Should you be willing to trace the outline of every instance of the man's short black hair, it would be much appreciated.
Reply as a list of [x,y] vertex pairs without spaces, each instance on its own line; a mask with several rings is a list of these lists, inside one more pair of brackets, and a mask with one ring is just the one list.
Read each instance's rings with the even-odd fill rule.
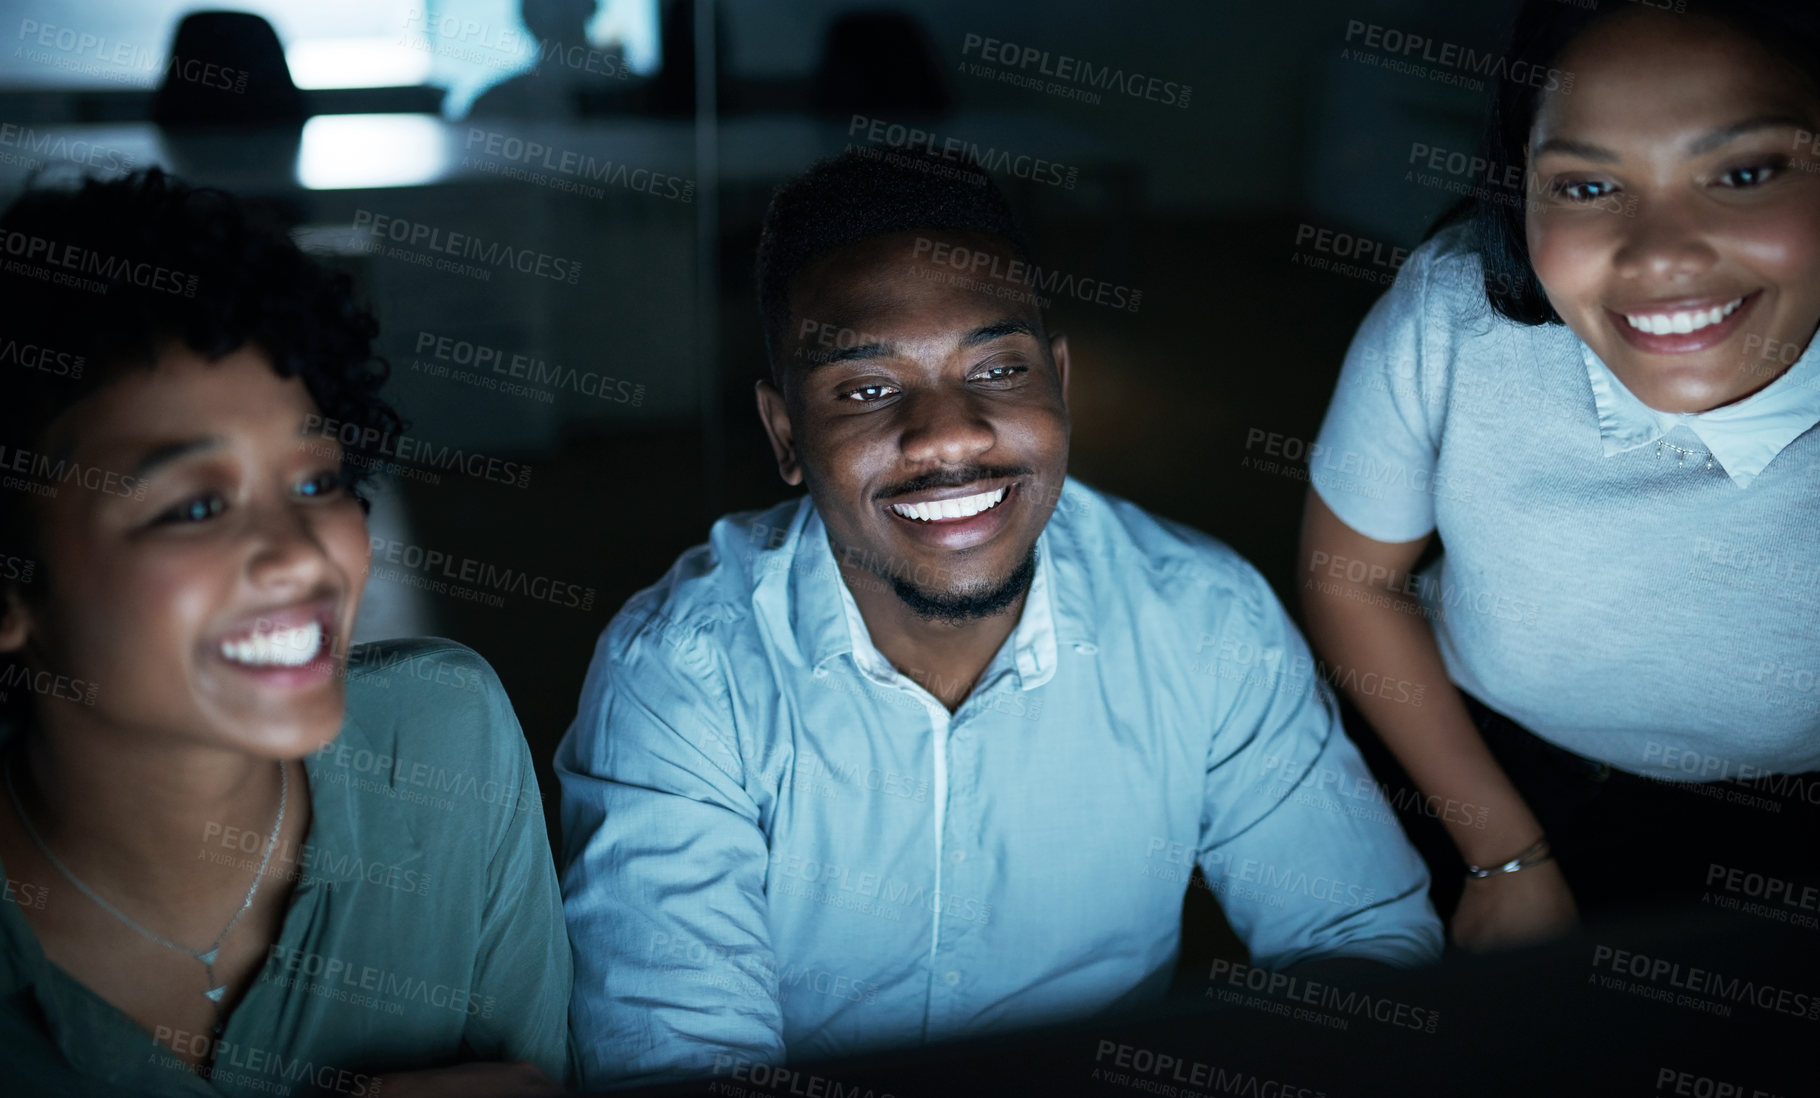
[[946,159],[928,152],[864,146],[820,161],[775,192],[767,212],[757,251],[756,278],[766,344],[774,381],[784,382],[783,349],[790,320],[788,299],[791,282],[814,260],[846,246],[880,236],[915,230],[983,233],[1006,241],[1017,259],[1030,264],[1030,249],[1003,195],[975,162]]

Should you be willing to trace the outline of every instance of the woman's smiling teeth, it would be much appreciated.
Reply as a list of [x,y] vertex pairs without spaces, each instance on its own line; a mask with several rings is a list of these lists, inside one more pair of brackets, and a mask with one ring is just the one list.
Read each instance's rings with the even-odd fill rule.
[[1703,310],[1684,310],[1668,313],[1624,315],[1631,327],[1653,335],[1684,334],[1699,330],[1720,322],[1738,308],[1746,298],[1740,297],[1723,305]]
[[307,664],[316,658],[321,648],[322,630],[320,623],[311,621],[297,627],[269,632],[256,632],[245,638],[225,640],[220,645],[221,655],[230,662],[251,666],[299,667]]
[[923,522],[968,518],[995,507],[1005,498],[1009,488],[1001,488],[996,490],[963,497],[919,503],[902,503],[892,505],[892,510],[901,516]]

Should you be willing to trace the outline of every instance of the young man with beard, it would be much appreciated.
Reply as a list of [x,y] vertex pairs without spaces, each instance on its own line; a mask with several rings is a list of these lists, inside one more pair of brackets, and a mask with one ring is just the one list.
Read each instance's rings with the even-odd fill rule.
[[784,480],[809,494],[764,512],[729,516],[604,630],[557,766],[563,789],[565,908],[578,970],[570,1020],[588,1084],[623,1083],[926,1042],[1078,1017],[1155,998],[1167,987],[1178,956],[1185,887],[1198,864],[1256,965],[1277,968],[1337,956],[1414,966],[1438,956],[1442,932],[1426,897],[1427,877],[1347,739],[1303,641],[1260,575],[1223,544],[1068,479],[1067,340],[1049,333],[1025,281],[1030,256],[1002,198],[982,176],[936,160],[878,160],[851,153],[820,163],[773,198],[758,253],[758,284],[774,374],[757,401]]

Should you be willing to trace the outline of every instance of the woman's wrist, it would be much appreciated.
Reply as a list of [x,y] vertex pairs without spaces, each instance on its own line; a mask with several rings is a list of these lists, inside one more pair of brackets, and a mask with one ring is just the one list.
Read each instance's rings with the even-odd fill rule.
[[1544,828],[1522,799],[1512,792],[1508,799],[1480,794],[1480,803],[1487,806],[1479,818],[1470,823],[1445,822],[1445,826],[1464,863],[1483,865],[1501,863],[1545,836]]
[[1506,859],[1481,865],[1468,863],[1465,873],[1469,879],[1480,880],[1521,871],[1546,862],[1554,857],[1546,837],[1542,837],[1521,851]]

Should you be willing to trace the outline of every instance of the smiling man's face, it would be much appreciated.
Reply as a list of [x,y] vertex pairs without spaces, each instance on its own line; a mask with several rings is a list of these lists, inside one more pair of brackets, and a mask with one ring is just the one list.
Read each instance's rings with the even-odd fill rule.
[[[960,623],[998,613],[1016,604],[1034,573],[1034,545],[1049,518],[1065,477],[1068,456],[1067,349],[1064,337],[1046,338],[1037,306],[1023,284],[1002,276],[1016,258],[1010,246],[995,237],[974,233],[910,232],[881,236],[837,250],[807,266],[790,285],[790,325],[778,349],[787,396],[762,389],[761,410],[786,482],[806,483],[850,584],[866,572],[885,580],[908,607],[924,618]],[[966,275],[933,256],[962,253],[996,258]]]

